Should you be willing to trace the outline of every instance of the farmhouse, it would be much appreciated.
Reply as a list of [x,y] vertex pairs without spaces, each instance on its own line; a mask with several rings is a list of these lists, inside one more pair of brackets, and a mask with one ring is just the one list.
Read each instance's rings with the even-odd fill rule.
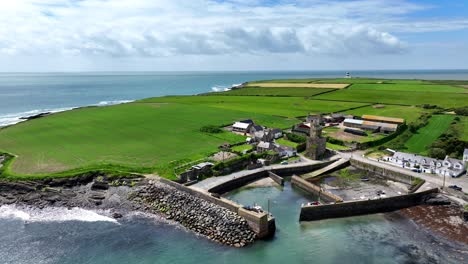
[[293,127],[292,132],[296,134],[308,136],[310,132],[310,122],[305,122],[298,124]]
[[257,152],[261,153],[264,152],[271,150],[273,150],[275,148],[274,143],[262,141],[257,145]]
[[463,161],[457,159],[449,158],[447,155],[444,160],[440,160],[409,153],[399,152],[395,152],[393,156],[387,159],[388,161],[401,166],[405,168],[416,169],[420,169],[423,173],[437,174],[443,176],[460,177],[466,170],[466,166]]
[[250,129],[253,124],[252,123],[236,122],[235,122],[232,127],[232,130],[236,132],[246,133],[249,132]]
[[386,123],[395,124],[399,125],[404,123],[404,119],[400,118],[388,117],[379,116],[371,115],[362,115],[362,119],[367,121],[380,122]]

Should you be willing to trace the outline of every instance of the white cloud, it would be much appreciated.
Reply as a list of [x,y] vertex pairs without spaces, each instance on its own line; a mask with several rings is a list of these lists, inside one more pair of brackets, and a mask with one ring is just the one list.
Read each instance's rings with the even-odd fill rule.
[[[275,4],[264,5],[266,1],[231,0],[226,2],[203,0],[111,0],[0,0],[0,53],[24,55],[32,54],[67,55],[104,55],[116,57],[163,57],[181,55],[258,54],[283,53],[326,54],[340,55],[353,54],[365,55],[395,53],[402,53],[407,45],[390,32],[398,30],[404,21],[399,16],[430,7],[412,4],[405,1],[377,0],[343,2],[339,1],[319,1],[315,0],[279,1]],[[452,27],[466,27],[466,21],[462,23],[452,22]],[[427,28],[422,21],[420,28]]]

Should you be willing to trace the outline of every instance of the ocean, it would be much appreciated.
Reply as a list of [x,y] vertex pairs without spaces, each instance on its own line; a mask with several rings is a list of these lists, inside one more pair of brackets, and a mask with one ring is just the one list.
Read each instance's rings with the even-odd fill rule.
[[[259,203],[264,205],[268,199],[277,222],[277,232],[272,240],[260,241],[249,247],[238,249],[227,247],[208,240],[158,217],[131,213],[118,220],[112,219],[108,211],[92,211],[75,208],[47,208],[43,210],[11,206],[0,206],[0,263],[62,264],[73,263],[142,263],[245,263],[463,263],[468,257],[466,247],[450,243],[417,226],[409,220],[394,214],[381,214],[303,223],[298,222],[299,206],[311,198],[287,185],[283,189],[272,187],[244,189],[228,194],[229,198],[245,204]],[[17,123],[21,117],[48,111],[60,111],[82,106],[115,104],[154,96],[195,94],[213,91],[221,91],[233,85],[248,81],[281,78],[308,78],[343,77],[346,72],[340,71],[305,72],[194,72],[82,73],[0,73],[0,126]],[[420,79],[459,79],[468,80],[468,70],[449,71],[352,71],[352,76],[361,77]]]
[[258,203],[266,208],[267,201],[270,200],[270,209],[276,218],[277,231],[273,240],[259,241],[250,246],[238,249],[224,246],[206,239],[158,217],[135,213],[129,213],[119,220],[112,219],[107,211],[91,211],[80,209],[54,208],[38,209],[18,208],[14,206],[0,206],[0,263],[43,264],[107,263],[111,264],[149,264],[157,263],[166,264],[221,263],[232,264],[269,263],[273,264],[296,263],[338,263],[355,264],[377,263],[381,264],[400,263],[455,263],[463,263],[462,258],[467,258],[466,247],[455,245],[434,236],[414,224],[410,221],[395,214],[382,214],[300,223],[298,220],[300,205],[312,199],[299,190],[293,189],[287,181],[284,188],[274,187],[244,188],[227,194],[229,198],[244,204]]
[[[263,80],[283,78],[333,78],[345,76],[345,71],[315,71],[283,72],[277,71],[275,72],[117,72],[103,73],[99,72],[79,73],[0,73],[0,126],[10,125],[19,122],[21,117],[29,116],[44,112],[53,112],[62,111],[77,107],[96,105],[100,106],[126,102],[143,98],[170,95],[188,95],[216,91],[221,91],[234,85],[253,80]],[[396,78],[411,79],[459,79],[468,80],[468,70],[422,70],[420,71],[351,71],[353,77]]]

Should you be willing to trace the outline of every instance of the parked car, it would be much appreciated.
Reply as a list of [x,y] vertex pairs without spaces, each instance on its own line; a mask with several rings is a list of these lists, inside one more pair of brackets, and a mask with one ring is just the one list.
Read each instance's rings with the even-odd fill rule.
[[462,191],[462,188],[456,185],[451,185],[449,186],[448,187],[448,188],[459,191]]
[[283,165],[287,165],[289,163],[287,161],[283,161],[279,164]]

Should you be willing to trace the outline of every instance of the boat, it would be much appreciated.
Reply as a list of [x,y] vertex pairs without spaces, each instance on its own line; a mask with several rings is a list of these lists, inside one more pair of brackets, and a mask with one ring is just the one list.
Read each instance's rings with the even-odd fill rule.
[[306,204],[302,204],[302,207],[307,206],[317,206],[322,204],[318,201],[313,201],[311,202],[307,202]]

